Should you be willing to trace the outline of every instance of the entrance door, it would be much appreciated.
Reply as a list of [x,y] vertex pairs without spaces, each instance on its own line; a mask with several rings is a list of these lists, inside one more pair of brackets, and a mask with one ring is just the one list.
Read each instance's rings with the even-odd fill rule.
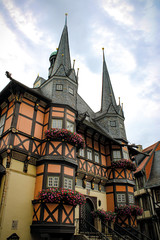
[[88,197],[86,200],[86,204],[81,206],[80,213],[80,224],[79,226],[80,232],[89,232],[91,228],[90,225],[94,226],[94,220],[91,213],[94,209],[94,206],[92,202]]

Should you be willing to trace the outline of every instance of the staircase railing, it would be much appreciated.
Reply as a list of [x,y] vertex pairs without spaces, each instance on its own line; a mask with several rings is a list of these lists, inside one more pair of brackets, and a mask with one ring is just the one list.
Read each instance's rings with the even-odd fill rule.
[[93,239],[98,240],[96,239],[105,240],[109,240],[109,238],[104,234],[100,232],[92,225],[87,221],[84,219],[75,219],[75,233],[77,234],[81,234],[88,235],[86,236],[90,239]]
[[112,239],[115,240],[127,240],[127,238],[123,236],[118,232],[110,227],[108,224],[101,221],[102,226],[106,227],[108,231],[108,233],[111,233],[112,235]]
[[[116,223],[113,225],[117,228],[118,228],[125,233],[130,234],[128,235],[135,238],[132,239],[140,240],[144,240],[142,239],[149,240],[154,240],[150,238],[141,232],[129,225],[125,223],[123,224],[127,227],[125,228],[121,227],[118,223]],[[135,234],[132,233],[134,232]],[[129,231],[130,230],[132,231]]]

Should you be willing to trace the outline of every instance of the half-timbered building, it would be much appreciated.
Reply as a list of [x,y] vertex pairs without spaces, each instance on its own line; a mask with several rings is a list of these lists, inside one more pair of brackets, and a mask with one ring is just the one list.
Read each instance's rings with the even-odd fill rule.
[[[80,96],[77,91],[78,89],[78,77],[74,69],[71,64],[67,25],[65,24],[61,37],[58,50],[52,53],[49,58],[50,63],[49,70],[48,79],[46,80],[38,76],[33,85],[33,89],[28,87],[14,79],[9,72],[5,73],[10,80],[9,84],[4,88],[0,94],[0,205],[1,209],[0,216],[0,239],[10,239],[15,236],[19,239],[27,240],[32,239],[72,239],[75,231],[75,219],[83,219],[90,224],[96,226],[95,221],[92,217],[91,212],[97,209],[102,209],[106,211],[114,211],[121,206],[130,205],[134,205],[134,181],[132,173],[134,169],[130,160],[132,147],[128,147],[128,143],[125,130],[123,110],[121,104],[117,104],[112,87],[103,50],[102,95],[101,108],[99,112],[94,112]],[[85,195],[87,202],[83,205],[75,206],[62,201],[56,202],[46,202],[39,199],[39,193],[44,189],[50,188],[54,188],[75,190]],[[120,214],[116,221],[122,227],[130,226],[136,227],[136,216],[131,214],[127,215]],[[79,136],[85,140],[85,146],[80,145],[74,138],[79,139]],[[62,132],[65,136],[71,132],[75,133],[73,138],[62,138]],[[53,133],[56,128],[57,134]],[[60,133],[59,129],[64,130]]]

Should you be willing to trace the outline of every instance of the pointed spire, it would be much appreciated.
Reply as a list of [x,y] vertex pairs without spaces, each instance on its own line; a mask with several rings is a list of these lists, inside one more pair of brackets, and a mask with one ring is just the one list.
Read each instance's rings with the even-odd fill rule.
[[102,48],[103,54],[103,65],[102,82],[102,93],[101,106],[101,110],[102,112],[107,110],[108,107],[112,102],[113,106],[117,106],[116,103],[115,97],[114,94],[111,83],[109,75],[107,68],[106,62],[105,61],[104,48]]
[[51,76],[55,75],[58,72],[62,76],[66,76],[68,72],[71,68],[70,54],[69,45],[68,35],[67,20],[67,13],[65,16],[65,24],[61,37],[60,42],[58,48],[57,54],[54,66],[52,70]]

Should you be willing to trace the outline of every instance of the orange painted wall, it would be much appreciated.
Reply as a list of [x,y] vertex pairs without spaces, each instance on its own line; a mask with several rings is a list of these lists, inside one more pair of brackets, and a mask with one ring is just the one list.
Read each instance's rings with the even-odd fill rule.
[[1,115],[1,116],[7,111],[7,107],[6,107],[2,110]]
[[35,106],[35,103],[25,98],[22,99],[22,100],[27,103],[33,106]]
[[134,188],[129,186],[128,187],[128,192],[132,192],[133,193],[134,192]]
[[113,186],[107,186],[106,189],[106,193],[111,192],[113,192]]
[[20,113],[31,118],[33,118],[34,108],[22,102],[20,105],[19,113]]
[[119,192],[126,192],[126,186],[116,186],[116,191]]
[[[18,147],[23,149],[24,147],[28,152],[29,148],[29,139],[28,138],[23,136],[19,134],[16,134],[14,138],[14,146],[18,145],[20,146],[18,146]],[[23,143],[23,145],[21,143],[22,141]],[[19,139],[20,137],[20,141]],[[19,144],[21,144],[22,145],[20,145]]]
[[64,174],[71,176],[73,176],[74,172],[74,169],[73,168],[65,167],[64,165]]
[[99,146],[97,141],[94,141],[94,149],[97,151],[99,151]]
[[74,117],[75,117],[75,113],[74,113],[67,109],[67,114],[69,114],[73,116]]
[[105,154],[105,149],[104,145],[100,145],[100,149],[101,153]]
[[[60,145],[56,150],[58,151],[53,153],[53,155],[58,155],[57,152],[60,153],[58,154],[62,154],[62,145]],[[61,142],[53,142],[52,140],[52,144],[54,145],[55,149]],[[49,147],[49,153],[50,155],[53,151],[54,150],[52,146],[50,144]]]
[[38,122],[42,124],[43,124],[44,118],[44,113],[43,113],[39,111],[37,111],[36,120]]
[[67,115],[67,119],[73,122],[75,121],[75,118],[71,116],[68,114]]
[[64,117],[64,113],[60,112],[52,112],[52,117]]
[[101,155],[101,161],[102,165],[106,166],[106,157],[103,155]]
[[36,200],[38,197],[39,191],[42,190],[42,187],[43,175],[38,176],[36,177],[35,190],[35,195],[34,196]]
[[61,165],[53,164],[48,164],[48,172],[51,173],[60,173],[61,171]]
[[7,119],[11,114],[13,114],[14,107],[10,107],[12,108],[8,109],[7,115]]
[[44,125],[48,124],[49,118],[49,112],[47,112],[46,114],[45,112],[44,121]]
[[[69,156],[67,157],[75,158],[75,149],[72,150],[72,151],[71,150],[73,147],[73,146],[69,144],[65,144],[68,146],[65,146],[65,156],[67,156],[67,155]],[[70,154],[68,155],[69,152],[68,149],[68,147],[70,151],[71,151],[71,153],[72,154]]]
[[107,194],[106,196],[107,200],[107,211],[114,211],[114,195],[112,192],[111,194]]
[[30,135],[31,133],[32,120],[28,119],[25,117],[19,115],[18,118],[17,125],[17,129],[21,131]]
[[64,112],[64,108],[54,107],[51,109],[54,111],[59,111]]
[[35,124],[34,137],[41,139],[42,138],[42,134],[43,126],[37,123]]
[[12,116],[8,118],[5,122],[5,124],[3,132],[7,131],[11,126],[12,118]]
[[37,167],[36,170],[36,174],[39,174],[44,172],[44,165],[41,165]]
[[87,139],[86,143],[87,141],[87,146],[91,148],[92,148],[92,139],[88,137],[87,137],[86,141]]

